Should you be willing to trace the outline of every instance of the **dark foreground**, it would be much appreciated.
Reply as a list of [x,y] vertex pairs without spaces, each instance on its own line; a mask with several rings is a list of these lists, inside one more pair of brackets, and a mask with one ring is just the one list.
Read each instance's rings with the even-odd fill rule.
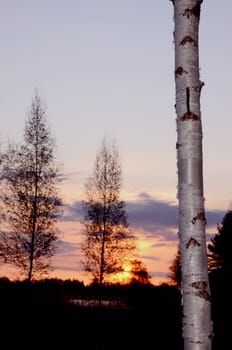
[[[111,302],[111,306],[103,307],[85,307],[72,304],[70,300],[77,298],[92,299],[96,297],[96,290],[71,283],[63,284],[58,281],[52,281],[31,286],[23,285],[19,283],[10,284],[6,281],[0,281],[0,328],[1,332],[0,343],[0,348],[6,350],[16,349],[33,350],[55,350],[59,349],[70,350],[115,350],[176,349],[183,350],[181,331],[181,306],[180,293],[176,288],[165,285],[159,287],[149,286],[116,287],[105,290],[104,299],[118,300],[118,308]],[[223,303],[214,308],[215,332],[213,350],[232,349],[232,345],[230,340],[232,328],[231,323],[232,315],[228,313],[231,308],[223,307]]]

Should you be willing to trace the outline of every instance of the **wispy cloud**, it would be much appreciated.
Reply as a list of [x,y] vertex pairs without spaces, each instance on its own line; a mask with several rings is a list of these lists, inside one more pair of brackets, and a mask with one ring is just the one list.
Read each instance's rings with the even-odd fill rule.
[[72,257],[77,257],[77,252],[79,251],[80,247],[79,243],[69,242],[64,240],[60,240],[58,243],[56,251],[58,254],[64,256],[62,257],[68,256],[69,258]]
[[[168,240],[175,240],[178,229],[178,207],[171,202],[157,199],[151,196],[147,193],[140,193],[135,201],[125,201],[129,224],[133,231],[142,229],[149,237],[154,235],[164,237]],[[81,201],[76,201],[70,204],[66,204],[64,214],[62,218],[63,221],[82,221],[84,214]],[[217,228],[217,224],[221,222],[225,212],[217,209],[213,210],[206,210],[207,228],[215,228],[215,233]]]

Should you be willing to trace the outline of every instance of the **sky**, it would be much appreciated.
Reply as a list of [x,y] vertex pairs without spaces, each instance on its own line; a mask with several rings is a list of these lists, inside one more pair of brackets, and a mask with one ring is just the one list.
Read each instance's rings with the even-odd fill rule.
[[[61,242],[53,259],[52,277],[85,279],[80,263],[82,258],[80,250],[82,213],[80,204],[83,197],[84,183],[91,173],[97,153],[105,135],[116,140],[122,164],[122,182],[121,195],[125,202],[130,226],[138,238],[138,247],[140,256],[155,284],[166,281],[170,266],[177,251],[178,237],[177,199],[176,130],[173,32],[174,28],[172,1],[164,0],[1,0],[0,22],[1,62],[0,112],[1,116],[0,140],[3,145],[9,140],[22,141],[24,123],[36,88],[45,102],[49,124],[56,139],[59,161],[62,165],[65,178],[61,186],[61,192],[65,206],[65,214],[59,225]],[[232,70],[231,22],[232,4],[230,0],[226,0],[219,6],[217,0],[203,1],[201,14],[199,40],[200,64],[200,78],[205,83],[201,96],[201,106],[203,129],[203,166],[207,240],[214,232],[232,203],[231,183],[232,173],[231,153],[232,147],[232,121],[231,114]],[[6,266],[1,266],[0,274],[6,275]]]

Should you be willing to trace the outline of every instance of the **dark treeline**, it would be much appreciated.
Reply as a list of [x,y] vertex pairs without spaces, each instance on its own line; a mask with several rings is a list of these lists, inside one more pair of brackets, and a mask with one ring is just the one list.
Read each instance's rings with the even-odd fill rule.
[[[87,286],[77,280],[46,279],[34,281],[31,285],[26,281],[11,281],[6,278],[0,279],[1,337],[0,342],[2,348],[9,349],[21,348],[28,349],[78,349],[113,350],[119,349],[123,350],[147,348],[161,349],[183,349],[181,318],[182,311],[181,302],[181,292],[177,287],[166,284],[155,286],[149,283],[145,284],[135,282],[126,285],[114,284],[105,285],[103,290],[102,301],[113,301],[117,303],[98,304],[99,284],[91,284]],[[231,299],[232,287],[228,279],[219,271],[215,272],[210,275],[212,295],[212,318],[214,325],[213,350],[229,349],[232,345],[231,338],[232,325],[231,320],[232,303]],[[96,300],[96,304],[74,303],[75,300]]]
[[70,302],[78,298],[89,299],[97,298],[99,285],[93,284],[85,287],[82,282],[70,280],[47,279],[31,283],[17,281],[13,282],[4,278],[0,280],[1,336],[0,342],[3,349],[13,349],[17,348],[30,349],[70,349],[92,349],[99,350],[106,349],[113,350],[119,349],[123,350],[149,348],[153,343],[154,348],[168,349],[174,346],[180,350],[182,345],[181,332],[181,325],[180,294],[177,288],[168,285],[156,286],[149,284],[132,283],[128,285],[110,285],[104,286],[104,300],[121,300],[117,307],[99,305],[83,307]]

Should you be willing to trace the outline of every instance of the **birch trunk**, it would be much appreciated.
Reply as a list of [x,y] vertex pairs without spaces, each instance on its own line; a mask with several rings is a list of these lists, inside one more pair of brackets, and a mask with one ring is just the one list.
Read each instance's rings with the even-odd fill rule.
[[199,78],[199,60],[198,39],[201,4],[203,0],[172,0],[174,7],[174,16],[175,28],[174,32],[175,46],[175,81],[176,91],[177,159],[178,181],[179,221],[179,232],[181,255],[182,287],[182,304],[183,308],[182,325],[182,331],[185,350],[210,350],[212,341],[211,304],[211,300],[208,276],[205,230],[206,223],[204,205],[202,157],[202,130],[200,104],[200,95],[203,84]]

